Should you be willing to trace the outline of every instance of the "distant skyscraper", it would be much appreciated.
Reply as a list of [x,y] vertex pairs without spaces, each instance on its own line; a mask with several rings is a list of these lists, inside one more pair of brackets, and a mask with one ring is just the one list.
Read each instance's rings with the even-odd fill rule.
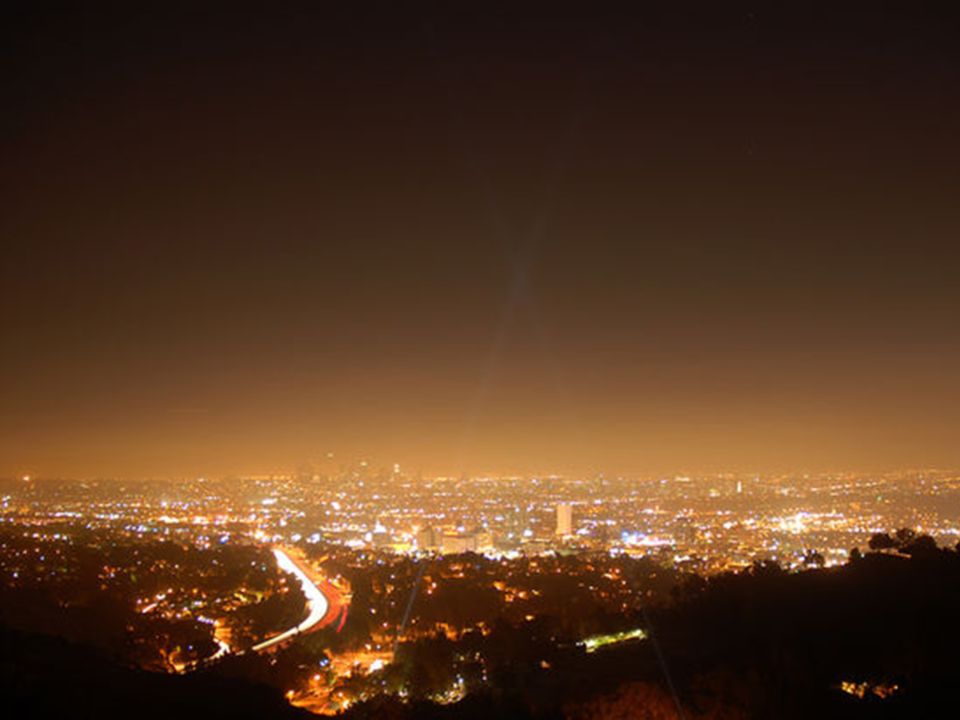
[[477,550],[478,542],[477,534],[473,533],[444,533],[441,538],[441,549],[444,554],[457,554],[467,552],[473,552]]
[[440,536],[434,528],[427,527],[420,530],[416,536],[416,541],[418,549],[423,551],[434,550],[438,548],[440,544]]
[[572,534],[572,505],[565,503],[557,504],[557,519],[556,534],[559,536],[564,536]]

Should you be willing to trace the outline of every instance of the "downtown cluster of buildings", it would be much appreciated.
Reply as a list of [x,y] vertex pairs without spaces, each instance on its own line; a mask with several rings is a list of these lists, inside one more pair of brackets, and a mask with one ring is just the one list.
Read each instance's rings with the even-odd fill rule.
[[420,478],[404,475],[398,467],[377,473],[359,464],[330,476],[304,469],[296,473],[253,477],[167,481],[70,481],[19,479],[4,481],[0,487],[0,522],[65,536],[80,530],[109,529],[135,537],[155,537],[207,547],[231,542],[308,543],[327,542],[358,550],[367,549],[405,554],[478,552],[493,556],[600,551],[650,557],[674,567],[708,573],[744,566],[758,559],[773,559],[788,567],[798,565],[810,549],[818,551],[829,565],[844,562],[851,548],[864,545],[872,534],[905,526],[930,535],[946,546],[960,541],[960,520],[955,511],[960,493],[960,475],[946,472],[909,472],[884,475],[756,476],[727,475],[665,478],[461,477]]

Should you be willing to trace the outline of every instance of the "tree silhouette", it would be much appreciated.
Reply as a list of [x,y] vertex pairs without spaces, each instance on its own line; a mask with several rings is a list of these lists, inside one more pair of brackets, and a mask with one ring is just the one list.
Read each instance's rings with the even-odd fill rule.
[[918,557],[929,556],[937,553],[939,549],[934,539],[930,535],[922,534],[913,539],[911,542],[901,548],[904,553],[913,556]]
[[882,550],[897,548],[897,542],[887,533],[875,533],[869,540],[868,545],[871,550]]
[[568,717],[577,720],[674,720],[679,718],[676,706],[670,696],[658,686],[647,682],[634,682],[622,686],[614,693],[574,707],[569,710]]
[[898,546],[903,547],[909,545],[916,537],[916,532],[912,529],[905,527],[898,529],[895,533],[896,541]]

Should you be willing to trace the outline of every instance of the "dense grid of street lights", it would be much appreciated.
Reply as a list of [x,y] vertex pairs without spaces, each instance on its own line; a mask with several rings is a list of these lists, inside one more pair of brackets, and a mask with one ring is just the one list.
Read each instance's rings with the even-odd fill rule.
[[239,540],[288,544],[327,542],[358,550],[371,549],[407,553],[476,551],[493,556],[595,550],[651,557],[676,567],[711,572],[745,566],[757,559],[773,559],[788,567],[798,565],[810,549],[820,552],[828,565],[843,562],[852,546],[863,545],[873,532],[908,526],[952,547],[960,537],[960,520],[950,511],[960,492],[960,475],[933,471],[878,475],[738,476],[639,478],[492,477],[414,478],[398,470],[374,472],[362,466],[331,476],[307,472],[240,478],[132,482],[104,480],[78,482],[25,479],[5,481],[0,498],[0,521],[68,540],[71,528],[110,529],[130,536],[179,540],[204,548]]

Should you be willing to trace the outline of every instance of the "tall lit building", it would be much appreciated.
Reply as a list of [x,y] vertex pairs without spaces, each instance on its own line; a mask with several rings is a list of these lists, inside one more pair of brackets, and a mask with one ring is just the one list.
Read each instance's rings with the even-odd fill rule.
[[416,543],[419,550],[424,551],[435,550],[439,548],[440,542],[440,535],[433,527],[427,527],[418,531],[416,535]]
[[441,538],[441,549],[444,554],[456,554],[468,552],[475,552],[477,549],[477,535],[474,533],[444,533]]
[[556,534],[559,536],[564,536],[572,534],[572,506],[567,503],[562,503],[557,505],[557,517]]

